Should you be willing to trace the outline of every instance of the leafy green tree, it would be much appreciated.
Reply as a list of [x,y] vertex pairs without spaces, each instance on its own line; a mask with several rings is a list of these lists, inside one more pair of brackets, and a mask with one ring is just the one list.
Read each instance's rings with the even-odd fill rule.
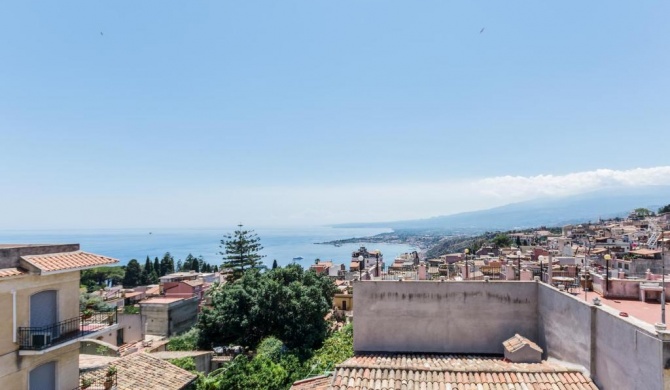
[[308,362],[307,365],[314,375],[319,374],[325,371],[332,370],[334,366],[346,360],[354,355],[353,346],[353,326],[349,323],[340,330],[336,332],[324,342],[323,346],[315,352]]
[[658,209],[658,214],[666,213],[670,213],[670,204],[667,205],[662,207]]
[[497,234],[493,239],[493,243],[500,248],[509,247],[512,242],[511,238],[508,235],[500,233],[502,234]]
[[223,260],[222,267],[232,269],[232,275],[231,280],[235,280],[240,278],[246,269],[259,269],[263,268],[261,260],[264,256],[259,254],[263,247],[257,234],[252,230],[244,230],[242,223],[234,233],[225,235],[221,242],[220,248],[223,250],[218,253],[223,256]]
[[275,259],[274,258],[272,265],[272,269],[276,269],[278,266],[277,260]]
[[521,236],[516,236],[516,238],[515,242],[517,247],[520,247],[522,244],[520,237]]
[[126,267],[125,271],[125,275],[123,281],[123,286],[126,288],[131,288],[140,285],[142,269],[139,263],[136,259],[131,259]]
[[652,213],[649,209],[643,208],[636,208],[634,211],[637,216],[640,217],[646,217],[654,214]]
[[116,267],[99,267],[82,271],[80,280],[80,284],[86,286],[89,292],[101,288],[106,287],[109,280],[111,279],[112,285],[117,285],[122,284],[125,273],[124,267]]
[[336,289],[333,283],[328,277],[304,270],[297,263],[263,273],[256,270],[249,270],[237,281],[212,287],[209,293],[212,299],[212,307],[203,309],[197,325],[200,331],[199,346],[206,349],[213,345],[239,344],[253,349],[264,337],[273,336],[283,341],[289,349],[309,349],[320,346],[328,332],[328,324],[324,317],[332,306],[332,298]]

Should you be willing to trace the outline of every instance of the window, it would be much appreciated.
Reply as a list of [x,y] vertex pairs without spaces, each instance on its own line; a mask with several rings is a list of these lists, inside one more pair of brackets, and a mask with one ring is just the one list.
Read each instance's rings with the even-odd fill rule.
[[29,390],[56,390],[56,362],[52,361],[41,365],[34,369],[30,371],[29,378]]

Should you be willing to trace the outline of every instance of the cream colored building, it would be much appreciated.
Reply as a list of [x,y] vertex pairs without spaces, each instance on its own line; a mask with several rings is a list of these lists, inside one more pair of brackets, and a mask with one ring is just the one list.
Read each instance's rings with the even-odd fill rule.
[[70,390],[79,387],[79,341],[84,338],[93,338],[116,328],[116,312],[96,313],[84,316],[80,313],[79,302],[80,270],[119,263],[115,259],[79,251],[79,244],[57,245],[14,245],[0,244],[0,359],[0,389],[5,390]]

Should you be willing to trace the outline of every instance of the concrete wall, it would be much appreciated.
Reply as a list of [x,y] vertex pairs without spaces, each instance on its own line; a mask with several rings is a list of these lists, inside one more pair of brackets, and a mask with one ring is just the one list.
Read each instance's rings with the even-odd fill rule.
[[545,352],[545,357],[583,366],[602,390],[625,389],[670,389],[670,332],[658,332],[651,325],[631,317],[620,317],[618,311],[606,306],[595,306],[544,283],[532,282],[464,282],[368,281],[356,283],[354,287],[354,301],[356,308],[354,324],[354,350],[359,351],[480,353],[503,354],[502,341],[518,333],[536,342]]
[[517,333],[535,341],[537,337],[537,282],[463,282],[367,281],[354,284],[354,304],[356,308],[354,318],[354,350],[359,351],[429,352],[471,353],[490,353],[503,354],[502,342]]
[[538,344],[545,352],[545,358],[548,352],[551,357],[581,365],[588,369],[590,365],[591,343],[591,308],[573,296],[559,291],[543,283],[538,283],[538,334],[539,338]]
[[167,304],[149,303],[141,303],[141,313],[146,316],[146,334],[168,337],[182,333],[188,330],[197,322],[198,298],[192,298],[190,299],[184,299]]

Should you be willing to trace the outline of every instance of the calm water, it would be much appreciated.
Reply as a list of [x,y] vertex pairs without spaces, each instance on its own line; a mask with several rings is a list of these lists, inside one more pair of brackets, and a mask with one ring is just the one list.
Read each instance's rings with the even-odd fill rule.
[[[0,243],[24,244],[37,243],[79,243],[82,250],[116,258],[123,264],[134,258],[142,261],[148,256],[161,258],[168,250],[176,260],[183,259],[190,253],[196,256],[202,255],[205,260],[212,264],[220,264],[219,246],[222,236],[235,230],[231,229],[161,229],[151,230],[141,229],[103,230],[40,230],[12,231],[0,230]],[[275,258],[281,266],[291,262],[294,257],[301,256],[305,258],[300,262],[304,265],[312,264],[315,259],[332,260],[337,263],[348,263],[353,250],[358,249],[359,244],[347,244],[337,247],[330,245],[317,245],[313,243],[355,237],[364,237],[391,231],[387,229],[311,227],[313,228],[287,228],[255,229],[264,247],[262,254],[266,255],[264,262],[269,266]],[[408,245],[388,244],[367,244],[369,250],[378,249],[382,251],[388,263],[395,255],[417,249]]]

